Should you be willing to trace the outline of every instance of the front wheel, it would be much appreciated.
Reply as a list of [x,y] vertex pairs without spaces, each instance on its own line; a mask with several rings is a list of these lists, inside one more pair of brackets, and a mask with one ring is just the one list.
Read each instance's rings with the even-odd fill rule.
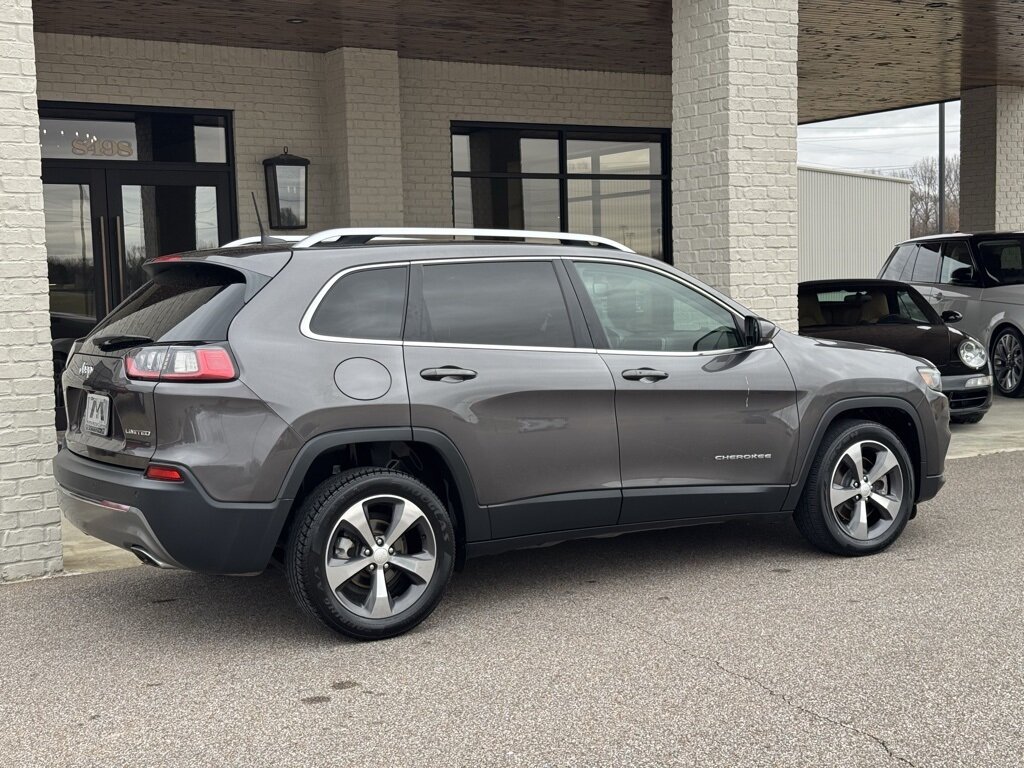
[[844,420],[830,427],[823,440],[794,515],[795,522],[803,535],[817,548],[836,554],[851,556],[871,554],[881,551],[898,538],[911,515],[915,497],[915,480],[909,455],[900,439],[891,430],[876,422]]
[[454,568],[455,544],[450,515],[434,493],[411,475],[389,469],[365,468],[338,474],[322,482],[300,507],[287,543],[286,568],[290,592],[307,613],[341,634],[360,640],[382,639],[406,632],[428,617],[442,597]]
[[1009,397],[1024,397],[1024,339],[1015,328],[1005,328],[999,331],[992,344],[992,359],[995,385],[1000,394]]

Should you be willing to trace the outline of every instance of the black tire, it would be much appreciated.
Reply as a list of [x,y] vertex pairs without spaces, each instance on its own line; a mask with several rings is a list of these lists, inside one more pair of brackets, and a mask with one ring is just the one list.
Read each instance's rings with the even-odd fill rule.
[[[396,636],[413,628],[430,615],[442,597],[452,574],[455,558],[455,538],[449,513],[433,492],[413,476],[391,469],[363,468],[341,473],[325,480],[305,499],[298,510],[287,541],[285,570],[291,595],[306,612],[330,628],[346,636],[361,640],[375,640]],[[379,495],[411,502],[423,515],[396,544],[404,550],[396,555],[433,554],[434,567],[426,582],[415,581],[411,574],[394,565],[375,565],[374,557],[362,557],[369,550],[352,527],[340,520],[356,504]],[[367,607],[359,603],[360,580],[366,581],[366,600],[372,602],[375,578],[388,579],[387,603],[396,609],[393,614],[377,618],[358,614]],[[334,591],[328,582],[327,546],[332,547],[332,560],[351,568],[363,562],[370,564],[356,570]],[[366,514],[375,539],[382,539],[391,527],[372,510]],[[417,538],[425,548],[417,552],[414,540],[411,551],[406,540]],[[392,589],[400,590],[403,585],[407,590],[392,601]],[[339,546],[351,545],[339,559]],[[397,610],[402,599],[410,603]],[[427,553],[427,543],[433,546],[433,553]],[[374,548],[373,555],[387,556]]]
[[[993,337],[990,352],[990,358],[992,362],[995,390],[1000,394],[1007,397],[1017,398],[1024,397],[1024,369],[1020,368],[1021,360],[1020,352],[1024,349],[1024,338],[1019,331],[1011,327],[1004,327]],[[1004,366],[1000,366],[1000,345],[1004,338],[1017,352],[1015,359],[1016,365],[1013,384],[1008,387],[1004,386],[1004,379],[1001,375]]]
[[950,417],[950,422],[954,424],[977,424],[984,418],[985,412],[965,415],[954,415]]
[[[814,546],[824,551],[845,556],[859,556],[873,554],[883,550],[899,537],[911,515],[916,497],[915,477],[909,454],[898,436],[880,423],[862,420],[842,420],[830,426],[824,437],[807,479],[802,496],[794,513],[794,519],[801,533]],[[853,537],[840,523],[833,512],[830,495],[834,473],[841,470],[840,460],[851,446],[864,441],[880,444],[895,456],[901,471],[902,491],[897,511],[888,519],[876,518],[882,522],[887,522],[887,528],[875,538],[863,541]],[[877,516],[880,511],[875,505],[868,505],[869,512]]]

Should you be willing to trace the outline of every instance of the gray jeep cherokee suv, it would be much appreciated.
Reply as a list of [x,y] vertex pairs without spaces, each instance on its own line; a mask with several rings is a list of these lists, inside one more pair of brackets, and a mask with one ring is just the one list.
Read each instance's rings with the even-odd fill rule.
[[571,539],[774,514],[792,514],[803,534],[820,549],[843,555],[871,554],[893,543],[915,511],[942,487],[949,415],[937,372],[927,362],[882,349],[795,336],[753,316],[726,296],[663,263],[591,236],[485,232],[490,241],[453,240],[449,231],[400,230],[375,240],[373,233],[333,230],[297,243],[246,246],[172,255],[148,262],[152,278],[74,347],[63,380],[69,427],[54,466],[65,514],[86,533],[133,551],[147,564],[229,574],[257,573],[280,557],[293,595],[306,611],[341,633],[364,640],[392,636],[413,627],[435,609],[455,567],[467,557]]

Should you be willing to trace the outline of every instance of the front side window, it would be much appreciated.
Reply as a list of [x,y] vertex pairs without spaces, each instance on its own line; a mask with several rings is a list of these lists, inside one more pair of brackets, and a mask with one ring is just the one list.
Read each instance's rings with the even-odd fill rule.
[[973,263],[971,258],[969,246],[966,241],[955,241],[944,244],[943,249],[939,280],[940,284],[955,285],[972,284],[975,279]]
[[1024,283],[1024,241],[1016,239],[984,241],[978,244],[978,248],[983,266],[986,271],[997,283],[1007,285]]
[[576,268],[606,336],[608,349],[615,350],[688,352],[737,348],[742,345],[734,316],[729,310],[697,291],[668,277],[642,268],[594,262],[576,262]]
[[407,331],[406,340],[450,344],[469,344],[491,346],[556,347],[574,347],[574,339],[566,306],[553,264],[549,261],[510,261],[449,264],[427,264],[422,267],[422,299],[420,315]]
[[314,334],[331,337],[380,340],[401,340],[404,319],[407,287],[407,267],[401,266],[356,271],[343,276],[332,285],[317,307],[310,321],[309,329]]

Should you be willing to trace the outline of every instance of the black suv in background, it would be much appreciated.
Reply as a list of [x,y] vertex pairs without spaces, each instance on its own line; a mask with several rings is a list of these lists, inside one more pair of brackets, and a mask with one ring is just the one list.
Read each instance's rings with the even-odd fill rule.
[[672,267],[590,235],[462,230],[331,230],[294,244],[249,246],[172,255],[148,263],[152,278],[74,347],[63,378],[69,427],[54,466],[66,515],[85,532],[133,551],[148,564],[220,573],[259,573],[278,553],[298,604],[338,632],[364,639],[392,636],[420,623],[438,603],[456,564],[467,557],[572,539],[764,515],[792,514],[804,535],[818,548],[843,555],[873,554],[895,541],[920,502],[933,497],[942,485],[950,415],[938,372],[928,362],[889,351],[795,336],[751,315],[741,305]]

